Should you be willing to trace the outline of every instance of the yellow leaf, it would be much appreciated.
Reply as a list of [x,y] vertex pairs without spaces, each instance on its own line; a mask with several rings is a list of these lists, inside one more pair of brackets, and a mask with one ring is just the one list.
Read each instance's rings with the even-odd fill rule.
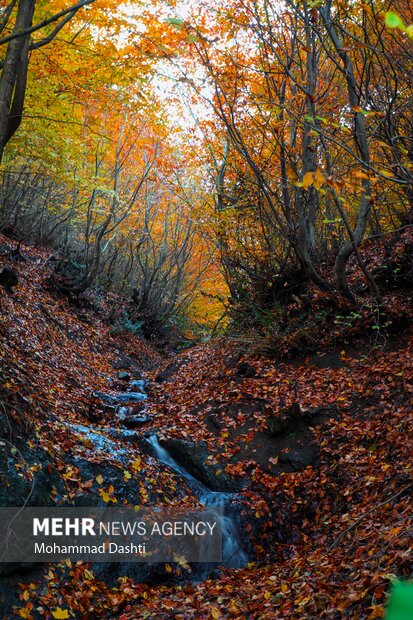
[[366,173],[360,170],[357,170],[353,173],[354,177],[361,179],[368,179],[369,177]]
[[270,599],[271,595],[272,594],[268,591],[265,591],[264,596],[265,599],[268,600]]
[[308,189],[314,182],[314,173],[312,172],[307,172],[304,176],[302,181],[302,185],[304,189]]
[[222,617],[221,614],[220,610],[215,607],[211,607],[211,613],[214,620],[217,620]]
[[290,167],[288,167],[287,170],[287,176],[290,180],[295,181],[299,180],[298,179],[297,175],[294,169]]
[[111,501],[111,495],[106,492],[102,490],[99,493],[103,501],[107,503],[110,501]]
[[314,184],[317,189],[320,189],[323,185],[325,182],[325,178],[323,174],[320,169],[317,169],[314,176]]
[[129,480],[131,477],[131,473],[126,470],[124,470],[124,477],[125,481]]
[[96,478],[96,481],[99,483],[97,484],[102,484],[103,482],[103,477],[100,473]]
[[69,612],[60,608],[58,608],[54,611],[52,611],[52,617],[58,620],[64,620],[69,618]]

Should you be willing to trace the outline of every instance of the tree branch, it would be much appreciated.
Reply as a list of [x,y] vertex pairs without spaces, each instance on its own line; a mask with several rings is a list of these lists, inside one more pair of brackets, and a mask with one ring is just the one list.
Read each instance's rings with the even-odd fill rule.
[[337,545],[347,533],[356,528],[358,524],[362,521],[370,514],[379,508],[385,505],[391,501],[397,498],[407,491],[413,487],[413,483],[412,483],[397,493],[392,495],[382,502],[372,508],[365,513],[350,526],[340,534],[336,540],[332,543],[328,549],[330,551],[337,546]]
[[50,43],[56,36],[61,29],[72,19],[79,9],[76,9],[67,14],[63,20],[58,24],[56,26],[52,33],[46,37],[38,41],[33,41],[30,45],[29,50],[31,51],[37,49],[39,49],[44,46]]
[[0,39],[0,46],[10,41],[19,37],[25,36],[43,28],[48,25],[71,13],[77,12],[81,8],[87,5],[92,4],[96,0],[82,0],[74,5],[37,24],[19,32],[14,32],[6,37]]

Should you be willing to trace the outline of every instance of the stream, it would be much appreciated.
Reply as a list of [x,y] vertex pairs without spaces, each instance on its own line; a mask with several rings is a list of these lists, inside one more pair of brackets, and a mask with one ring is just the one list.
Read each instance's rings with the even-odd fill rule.
[[[97,427],[71,423],[70,428],[88,448],[93,453],[98,453],[113,457],[125,465],[133,459],[133,441],[138,439],[141,446],[144,441],[149,447],[148,453],[164,465],[180,476],[199,501],[201,505],[211,511],[220,525],[222,536],[222,561],[219,565],[228,568],[243,568],[248,562],[248,557],[243,548],[237,525],[237,511],[233,500],[240,496],[236,493],[213,491],[195,477],[173,458],[169,452],[161,445],[156,434],[148,434],[140,430],[107,426],[103,427]],[[132,383],[133,392],[123,392],[113,396],[108,394],[95,393],[105,405],[112,408],[123,426],[128,426],[128,419],[147,421],[145,406],[139,416],[134,415],[133,410],[124,403],[139,402],[144,402],[147,398],[144,381]],[[206,578],[218,566],[215,564],[201,562],[192,567],[192,581],[199,581]]]
[[161,446],[156,435],[151,435],[147,439],[153,449],[157,459],[172,469],[184,478],[188,486],[198,498],[201,504],[205,507],[210,509],[216,508],[211,511],[215,514],[220,523],[222,534],[222,564],[228,568],[240,568],[246,565],[248,561],[248,557],[242,548],[238,533],[238,529],[235,521],[231,504],[234,494],[214,491],[209,489],[174,460],[172,456]]

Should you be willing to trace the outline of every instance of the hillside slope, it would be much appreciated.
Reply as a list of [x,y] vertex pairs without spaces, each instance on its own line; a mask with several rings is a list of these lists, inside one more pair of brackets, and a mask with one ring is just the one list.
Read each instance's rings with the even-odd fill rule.
[[[192,583],[187,567],[166,565],[161,571],[147,566],[135,575],[126,575],[117,583],[85,565],[61,564],[13,574],[1,565],[2,617],[45,618],[225,618],[275,619],[280,618],[382,618],[387,589],[394,576],[411,576],[411,460],[413,331],[405,319],[411,314],[411,291],[405,291],[397,302],[403,305],[404,326],[390,337],[384,332],[286,362],[239,353],[239,344],[221,340],[166,358],[126,331],[114,336],[105,318],[109,308],[123,300],[102,294],[91,303],[74,304],[56,294],[49,286],[50,265],[48,251],[21,248],[26,260],[3,262],[17,271],[20,282],[12,296],[0,289],[1,431],[2,466],[0,495],[1,505],[33,505],[156,504],[197,505],[197,499],[179,475],[155,460],[145,447],[145,437],[153,432],[182,464],[210,488],[237,493],[239,520],[248,543],[249,563],[246,568],[215,571],[206,581]],[[141,380],[142,372],[147,382],[148,404],[135,406],[134,416],[139,418],[131,433],[108,399]],[[0,246],[5,252],[12,242],[2,237]]]

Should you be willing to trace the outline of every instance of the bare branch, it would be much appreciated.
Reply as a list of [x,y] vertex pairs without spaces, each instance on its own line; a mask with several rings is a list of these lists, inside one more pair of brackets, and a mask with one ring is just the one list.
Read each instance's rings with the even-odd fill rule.
[[67,15],[68,14],[76,12],[80,9],[87,5],[92,4],[96,0],[82,0],[82,1],[74,5],[35,25],[25,29],[19,32],[14,32],[6,37],[0,39],[0,45],[2,45],[17,38],[26,36],[36,31],[41,29]]

